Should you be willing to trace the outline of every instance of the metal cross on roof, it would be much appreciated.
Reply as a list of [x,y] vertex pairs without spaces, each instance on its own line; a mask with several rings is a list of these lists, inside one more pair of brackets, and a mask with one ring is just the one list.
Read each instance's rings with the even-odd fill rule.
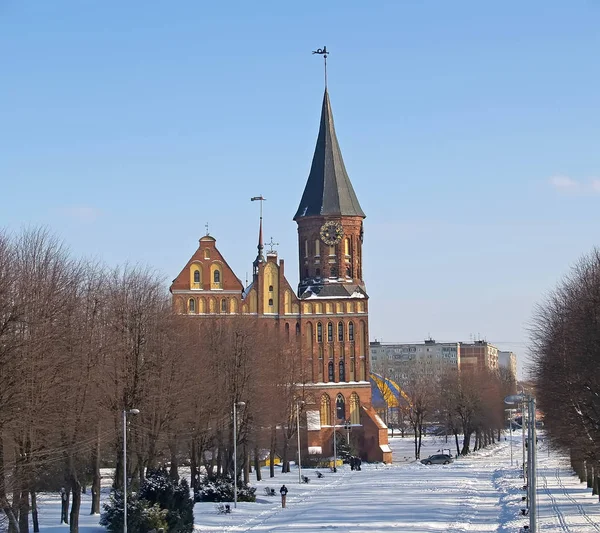
[[270,240],[271,241],[265,244],[270,247],[269,248],[267,251],[268,254],[272,254],[276,253],[276,250],[272,247],[280,245],[279,244],[279,243],[273,241],[273,237],[271,237]]

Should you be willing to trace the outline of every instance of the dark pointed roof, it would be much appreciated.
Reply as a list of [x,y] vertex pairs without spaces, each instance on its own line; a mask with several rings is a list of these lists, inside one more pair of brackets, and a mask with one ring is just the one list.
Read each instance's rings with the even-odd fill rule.
[[336,135],[330,101],[327,89],[325,89],[322,108],[320,127],[310,172],[299,207],[293,220],[303,217],[328,215],[335,216],[356,216],[365,217],[346,171],[341,152]]

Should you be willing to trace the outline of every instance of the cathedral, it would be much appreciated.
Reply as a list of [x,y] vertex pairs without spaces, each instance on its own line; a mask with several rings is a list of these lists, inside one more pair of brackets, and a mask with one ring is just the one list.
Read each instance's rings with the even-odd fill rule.
[[334,432],[350,428],[360,454],[365,460],[391,463],[392,455],[388,443],[387,428],[373,408],[371,393],[368,324],[368,299],[362,271],[363,220],[365,216],[348,176],[336,135],[328,91],[325,88],[318,137],[309,175],[300,203],[293,219],[297,223],[299,284],[295,292],[285,277],[283,261],[273,251],[264,255],[261,218],[257,256],[253,263],[253,280],[246,288],[228,265],[216,246],[216,241],[210,234],[201,238],[198,248],[170,287],[176,312],[199,317],[219,315],[250,315],[272,320],[287,333],[288,342],[299,343],[301,357],[309,361],[309,382],[304,384],[305,398],[307,453],[329,455],[333,453]]

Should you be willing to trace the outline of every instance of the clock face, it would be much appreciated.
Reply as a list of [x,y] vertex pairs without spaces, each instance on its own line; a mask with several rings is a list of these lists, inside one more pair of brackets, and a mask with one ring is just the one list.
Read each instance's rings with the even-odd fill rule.
[[331,221],[327,222],[321,227],[320,232],[321,240],[326,244],[332,246],[340,242],[344,234],[342,226],[338,222]]

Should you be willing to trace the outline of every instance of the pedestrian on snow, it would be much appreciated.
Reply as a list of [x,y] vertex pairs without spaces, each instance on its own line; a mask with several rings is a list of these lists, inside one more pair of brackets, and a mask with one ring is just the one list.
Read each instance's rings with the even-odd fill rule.
[[288,492],[287,486],[283,485],[282,486],[280,489],[281,499],[282,504],[282,508],[285,508],[286,506],[286,496]]
[[362,470],[361,469],[361,461],[360,457],[357,457],[356,459],[355,466],[358,471]]

